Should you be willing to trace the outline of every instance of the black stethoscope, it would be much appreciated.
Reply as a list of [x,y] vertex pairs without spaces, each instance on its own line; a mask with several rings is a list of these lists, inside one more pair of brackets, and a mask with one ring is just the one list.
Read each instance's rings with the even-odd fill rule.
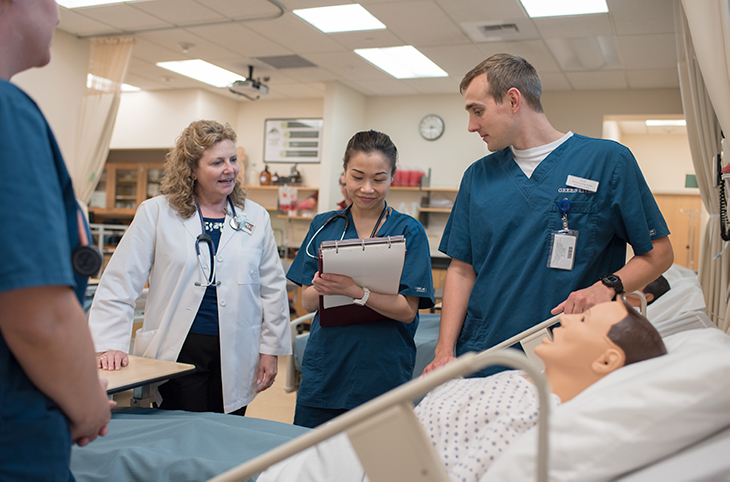
[[[318,234],[327,226],[339,218],[345,219],[345,225],[339,241],[343,240],[346,233],[350,225],[350,220],[349,215],[352,205],[351,203],[343,210],[336,213],[326,220],[322,226],[316,231],[308,243],[305,250],[306,253],[310,258],[319,259],[310,253],[310,246]],[[371,233],[370,238],[374,237],[383,218],[388,210],[387,202],[386,200],[384,208],[379,217]]]
[[[202,233],[196,238],[195,247],[199,265],[204,278],[208,282],[194,282],[195,286],[199,286],[206,287],[211,286],[216,287],[220,285],[221,281],[215,281],[215,247],[211,237],[206,231],[200,206],[196,203],[198,213],[201,225]],[[236,212],[235,207],[230,198],[231,197],[227,197],[231,211],[226,210],[226,214],[231,215],[230,225],[234,230],[239,231],[243,229],[243,220]],[[210,256],[210,274],[208,275],[205,267],[203,264],[201,256],[200,243],[207,244]]]

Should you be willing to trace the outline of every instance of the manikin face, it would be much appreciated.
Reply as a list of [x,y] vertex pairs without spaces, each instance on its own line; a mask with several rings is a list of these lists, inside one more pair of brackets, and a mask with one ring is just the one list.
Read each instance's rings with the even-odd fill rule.
[[392,180],[391,167],[385,156],[379,152],[366,153],[357,151],[350,159],[346,167],[345,176],[347,196],[352,200],[354,206],[361,210],[382,209]]
[[619,300],[596,305],[582,314],[563,314],[560,318],[561,326],[553,330],[553,341],[544,338],[541,345],[535,347],[535,354],[542,359],[546,367],[546,371],[555,366],[589,366],[605,352],[607,348],[619,348],[609,339],[607,335],[612,326],[624,319],[627,313],[625,306]]
[[216,202],[230,194],[235,186],[235,182],[240,170],[237,153],[234,143],[230,140],[224,140],[215,144],[204,152],[198,163],[198,167],[193,171],[193,176],[196,181],[195,190],[197,196]]
[[469,115],[468,131],[477,133],[487,145],[490,151],[494,152],[505,148],[512,144],[511,134],[513,115],[509,100],[506,96],[501,105],[496,103],[493,97],[487,93],[489,86],[486,74],[482,74],[472,80],[465,92],[465,108]]

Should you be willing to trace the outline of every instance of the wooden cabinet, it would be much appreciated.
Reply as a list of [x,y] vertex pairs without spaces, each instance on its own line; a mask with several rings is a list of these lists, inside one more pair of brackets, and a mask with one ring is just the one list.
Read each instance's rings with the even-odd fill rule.
[[94,213],[96,219],[121,218],[132,218],[141,202],[158,194],[160,185],[163,175],[163,163],[112,163],[108,162],[93,194],[89,207],[89,211]]

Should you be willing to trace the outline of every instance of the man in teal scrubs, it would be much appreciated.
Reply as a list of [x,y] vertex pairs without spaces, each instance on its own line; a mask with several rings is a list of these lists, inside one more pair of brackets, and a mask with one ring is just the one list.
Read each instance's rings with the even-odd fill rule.
[[73,273],[71,261],[72,250],[79,245],[86,228],[80,216],[70,179],[54,137],[40,110],[26,94],[8,81],[12,76],[24,70],[45,65],[50,61],[50,41],[59,18],[55,0],[0,0],[0,168],[2,172],[0,179],[0,223],[6,232],[0,239],[0,480],[24,480],[63,481],[74,480],[69,468],[71,444],[85,445],[106,432],[110,417],[109,400],[98,378],[92,341],[80,302],[87,280]]
[[[485,350],[560,312],[580,313],[596,304],[613,299],[618,294],[638,289],[656,278],[672,265],[673,253],[668,237],[669,231],[631,152],[621,144],[557,131],[548,120],[540,104],[541,82],[535,70],[524,58],[498,53],[478,65],[463,78],[460,88],[469,114],[468,131],[478,133],[492,153],[471,165],[465,173],[439,248],[452,258],[445,282],[440,330],[434,361],[424,370],[424,374],[443,365],[465,352]],[[626,263],[626,243],[631,244],[635,255]],[[484,370],[477,375],[484,376],[496,370]]]

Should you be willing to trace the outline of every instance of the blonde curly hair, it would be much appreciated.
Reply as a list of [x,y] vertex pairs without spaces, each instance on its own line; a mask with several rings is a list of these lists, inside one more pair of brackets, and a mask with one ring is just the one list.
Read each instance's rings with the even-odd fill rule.
[[[160,188],[160,193],[165,195],[170,206],[185,220],[196,214],[197,208],[194,194],[196,182],[193,178],[193,172],[198,166],[204,152],[220,141],[229,140],[235,144],[237,136],[234,130],[227,123],[223,125],[215,121],[207,120],[199,120],[191,123],[181,134],[177,139],[175,147],[167,153],[165,165],[165,173]],[[241,184],[240,180],[236,178],[235,185],[230,197],[235,206],[243,209],[245,200],[245,191]]]

